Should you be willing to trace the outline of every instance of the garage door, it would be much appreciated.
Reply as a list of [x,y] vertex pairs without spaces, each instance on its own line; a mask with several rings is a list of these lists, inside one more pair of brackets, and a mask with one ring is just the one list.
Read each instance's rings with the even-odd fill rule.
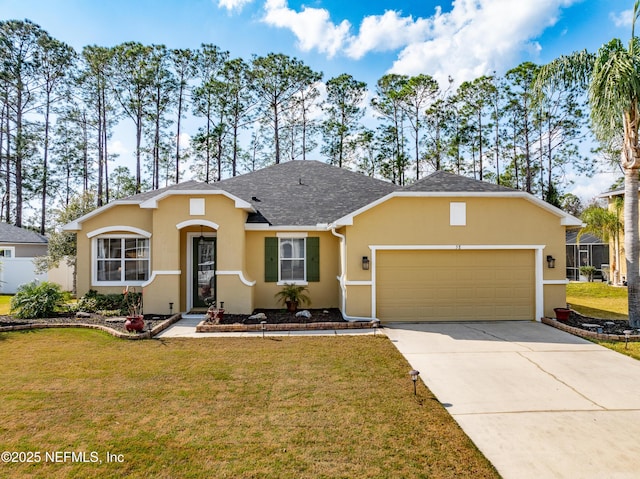
[[444,251],[378,251],[376,259],[376,301],[377,317],[383,321],[457,321],[480,320],[529,320],[534,318],[535,296],[535,281],[534,252],[530,250],[448,250]]

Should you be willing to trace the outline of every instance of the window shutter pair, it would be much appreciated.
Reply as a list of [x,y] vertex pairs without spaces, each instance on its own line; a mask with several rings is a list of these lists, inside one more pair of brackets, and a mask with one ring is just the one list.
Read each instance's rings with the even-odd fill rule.
[[[265,237],[265,282],[278,282],[279,260],[279,252],[278,250],[279,242],[277,237]],[[310,282],[316,282],[320,281],[319,246],[319,237],[306,237],[306,249],[305,256],[307,276],[306,280]]]

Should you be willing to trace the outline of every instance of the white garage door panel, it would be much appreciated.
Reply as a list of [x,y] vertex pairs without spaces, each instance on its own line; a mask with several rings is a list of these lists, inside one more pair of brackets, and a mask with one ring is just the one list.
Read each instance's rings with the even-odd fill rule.
[[533,319],[535,283],[534,252],[530,250],[449,250],[445,251],[379,251],[376,258],[376,296],[377,316],[384,321],[509,320],[520,319]]

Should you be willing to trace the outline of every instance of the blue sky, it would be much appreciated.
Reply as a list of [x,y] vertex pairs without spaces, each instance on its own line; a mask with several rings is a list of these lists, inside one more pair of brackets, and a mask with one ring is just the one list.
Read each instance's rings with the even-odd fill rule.
[[[630,34],[630,11],[634,0],[457,0],[452,2],[440,0],[370,0],[366,1],[330,0],[166,0],[0,0],[0,20],[29,18],[54,36],[80,50],[87,45],[111,46],[127,41],[136,41],[146,44],[164,44],[170,48],[195,48],[204,43],[212,43],[230,52],[231,56],[249,59],[252,54],[282,53],[299,58],[314,70],[323,72],[325,80],[343,73],[348,73],[374,87],[377,79],[389,72],[407,74],[428,73],[443,82],[450,74],[457,83],[495,72],[500,74],[524,61],[545,63],[561,54],[583,49],[594,51],[603,43],[615,37],[627,40]],[[592,192],[577,192],[586,196]]]

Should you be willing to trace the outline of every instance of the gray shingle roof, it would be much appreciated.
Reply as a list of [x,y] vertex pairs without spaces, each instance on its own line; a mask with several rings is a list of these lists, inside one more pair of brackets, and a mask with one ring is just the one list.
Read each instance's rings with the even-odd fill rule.
[[41,244],[47,244],[48,242],[46,237],[32,231],[21,228],[2,222],[0,222],[0,243],[18,243]]
[[247,223],[264,223],[277,226],[311,226],[331,223],[352,213],[395,191],[456,193],[479,192],[510,193],[516,190],[442,171],[436,172],[404,188],[397,185],[325,163],[311,160],[295,160],[271,166],[249,173],[210,184],[194,181],[188,181],[157,190],[144,192],[112,203],[144,202],[166,192],[196,190],[222,190],[252,205],[256,212],[248,215]]
[[451,173],[443,171],[437,171],[428,176],[403,189],[404,191],[425,192],[512,192],[516,190],[498,185],[461,176]]
[[272,225],[312,225],[329,223],[358,209],[390,193],[399,190],[398,186],[388,182],[375,179],[365,175],[312,160],[284,162],[247,174],[224,180],[213,185],[251,203],[258,213],[248,220],[255,223],[259,214]]

